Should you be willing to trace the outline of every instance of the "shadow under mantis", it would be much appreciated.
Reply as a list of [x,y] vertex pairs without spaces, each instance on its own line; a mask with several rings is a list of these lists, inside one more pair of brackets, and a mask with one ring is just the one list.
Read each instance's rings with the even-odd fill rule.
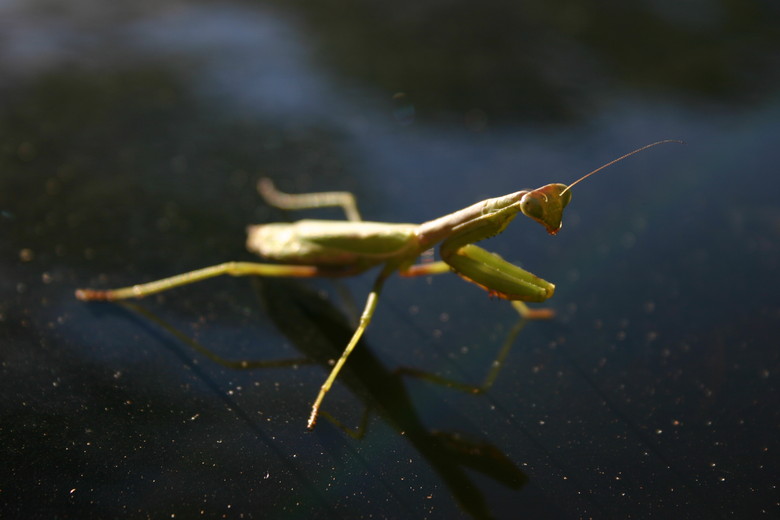
[[[477,387],[455,382],[411,368],[388,369],[362,340],[350,358],[339,381],[364,405],[360,427],[352,431],[330,414],[322,413],[327,419],[352,437],[360,439],[368,427],[371,415],[378,416],[413,445],[446,486],[461,508],[474,518],[492,518],[491,511],[483,493],[467,470],[479,472],[509,489],[519,490],[529,479],[498,447],[485,440],[468,439],[459,433],[431,430],[424,423],[404,382],[405,377],[414,377],[478,394],[490,386],[512,344],[525,324],[526,319],[520,319],[507,337],[497,359],[482,386]],[[121,302],[122,306],[144,317],[212,361],[233,370],[255,370],[314,363],[329,369],[333,359],[339,356],[345,339],[352,335],[354,327],[339,309],[319,294],[298,281],[255,277],[253,286],[269,317],[280,332],[290,340],[301,354],[302,358],[274,360],[230,360],[222,357],[175,328],[142,306],[134,303]],[[245,420],[254,421],[247,413]]]

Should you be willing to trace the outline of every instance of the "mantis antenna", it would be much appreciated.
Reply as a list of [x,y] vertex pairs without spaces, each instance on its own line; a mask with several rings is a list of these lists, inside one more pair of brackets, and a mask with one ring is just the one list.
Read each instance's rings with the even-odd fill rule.
[[566,187],[560,194],[561,196],[568,191],[574,186],[580,182],[606,168],[631,156],[658,145],[669,143],[685,144],[683,140],[667,139],[648,144],[623,155],[613,160],[586,174]]

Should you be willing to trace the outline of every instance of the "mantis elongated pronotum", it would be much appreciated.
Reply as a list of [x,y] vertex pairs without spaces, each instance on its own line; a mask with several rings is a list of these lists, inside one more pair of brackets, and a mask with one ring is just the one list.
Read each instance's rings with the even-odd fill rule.
[[[556,183],[485,200],[445,216],[420,224],[368,222],[361,219],[353,195],[347,192],[331,192],[291,195],[277,191],[269,179],[261,179],[257,188],[268,204],[284,209],[304,209],[335,206],[343,207],[348,221],[304,220],[293,223],[274,223],[248,226],[247,248],[260,256],[280,263],[227,262],[155,281],[123,288],[106,290],[80,289],[74,294],[81,300],[115,300],[139,298],[220,275],[244,276],[251,275],[278,277],[339,277],[355,275],[376,266],[382,266],[369,294],[354,334],[323,384],[312,407],[306,428],[312,429],[315,425],[322,402],[349,356],[370,323],[385,280],[396,271],[402,276],[424,276],[452,271],[489,292],[493,296],[511,301],[520,314],[528,318],[549,318],[554,314],[548,309],[529,310],[522,302],[542,302],[554,295],[554,285],[473,244],[502,232],[516,215],[520,212],[544,226],[548,233],[555,235],[561,228],[563,210],[571,200],[571,188],[586,178],[623,159],[659,144],[682,141],[664,140],[646,145],[609,162],[568,185]],[[441,261],[415,265],[418,256],[440,243]]]

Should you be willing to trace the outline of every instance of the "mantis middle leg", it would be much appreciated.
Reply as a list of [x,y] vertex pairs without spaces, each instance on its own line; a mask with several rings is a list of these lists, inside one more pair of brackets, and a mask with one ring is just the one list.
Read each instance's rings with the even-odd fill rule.
[[331,371],[328,377],[321,387],[318,395],[313,404],[307,426],[309,430],[314,428],[322,401],[336,379],[339,373],[370,323],[376,308],[379,296],[385,280],[395,270],[388,265],[380,274],[376,280],[371,291],[368,296],[366,303],[361,316],[359,324],[345,349]]

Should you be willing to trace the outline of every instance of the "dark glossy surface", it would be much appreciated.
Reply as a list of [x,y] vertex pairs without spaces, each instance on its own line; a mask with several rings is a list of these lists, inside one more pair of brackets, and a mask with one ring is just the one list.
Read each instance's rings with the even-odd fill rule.
[[[408,2],[385,4],[308,2],[153,3],[109,11],[100,2],[5,2],[0,8],[0,380],[0,517],[5,518],[480,518],[775,518],[778,514],[778,353],[780,232],[778,10],[769,2],[674,3],[582,3]],[[494,386],[480,396],[397,375],[401,366],[477,384],[518,321],[511,307],[454,276],[389,280],[370,329],[323,408],[340,422],[355,427],[370,409],[365,437],[356,440],[324,418],[313,433],[304,432],[310,405],[328,370],[321,366],[343,349],[372,280],[371,274],[338,283],[222,278],[139,301],[140,307],[78,302],[75,287],[119,287],[229,260],[252,260],[243,247],[245,225],[299,217],[265,207],[253,188],[258,177],[270,176],[286,191],[351,190],[367,220],[422,222],[485,198],[554,182],[565,183],[634,148],[662,138],[685,139],[632,158],[577,186],[557,237],[521,216],[502,235],[479,244],[557,284],[555,321],[529,323],[517,336]],[[196,346],[233,360],[298,359],[298,364],[240,370],[218,364]],[[325,210],[305,215],[338,219],[339,211]]]

